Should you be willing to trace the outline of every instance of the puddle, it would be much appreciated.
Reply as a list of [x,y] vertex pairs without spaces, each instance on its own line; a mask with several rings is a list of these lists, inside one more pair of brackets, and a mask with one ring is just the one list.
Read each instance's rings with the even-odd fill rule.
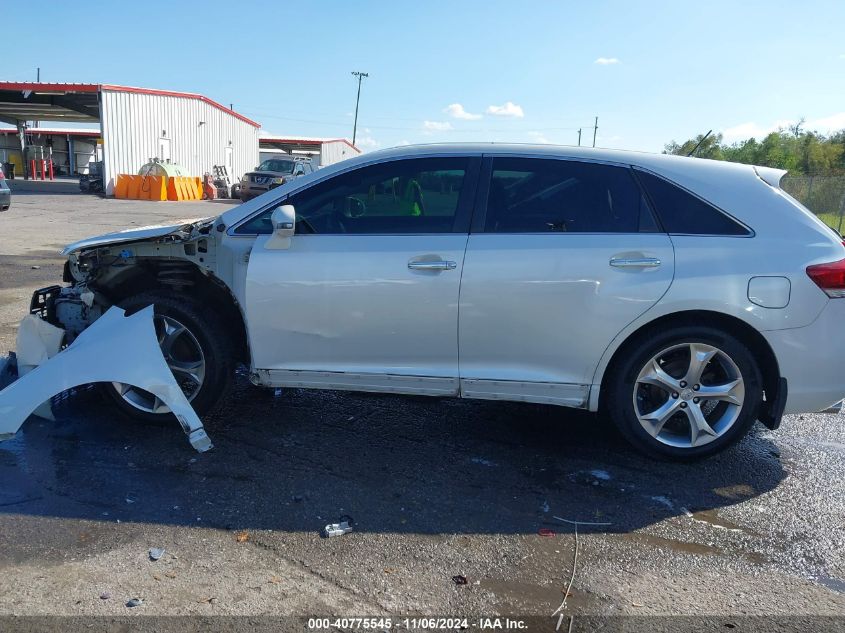
[[733,500],[738,500],[751,497],[755,494],[755,490],[751,485],[745,484],[737,484],[713,489],[713,492],[717,495],[721,497]]
[[713,546],[690,542],[680,541],[644,533],[628,533],[620,535],[623,540],[628,541],[632,541],[638,544],[643,544],[662,549],[670,549],[674,551],[699,555],[724,555],[727,553],[723,549]]
[[813,578],[814,581],[823,586],[839,593],[845,593],[845,580],[831,577],[825,574],[821,574]]
[[737,532],[741,532],[751,535],[757,535],[752,530],[734,523],[720,516],[716,509],[692,511],[682,507],[685,514],[694,521],[707,524],[714,528]]

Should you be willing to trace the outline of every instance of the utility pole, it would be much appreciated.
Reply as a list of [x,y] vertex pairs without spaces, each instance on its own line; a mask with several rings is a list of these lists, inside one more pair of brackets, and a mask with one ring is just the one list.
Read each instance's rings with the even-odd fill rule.
[[354,71],[350,74],[358,78],[358,87],[356,101],[355,114],[354,119],[353,134],[352,145],[355,145],[357,130],[357,122],[361,88],[362,78],[368,77],[368,73]]
[[580,127],[578,130],[578,145],[580,148],[581,144],[581,140],[582,130]]
[[594,128],[593,141],[592,145],[593,149],[595,147],[597,130],[598,117],[596,115],[595,119]]

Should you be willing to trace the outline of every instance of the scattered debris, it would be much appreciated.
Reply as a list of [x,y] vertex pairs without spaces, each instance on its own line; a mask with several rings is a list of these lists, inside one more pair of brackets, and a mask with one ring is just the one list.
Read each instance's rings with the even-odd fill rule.
[[217,602],[217,601],[216,597],[207,597],[196,601],[199,604],[213,604]]
[[278,584],[282,582],[282,581],[281,577],[273,575],[268,581],[268,583],[274,584]]
[[632,602],[632,606],[635,607],[644,607],[644,604],[639,603],[635,602]]
[[556,536],[556,532],[555,531],[548,528],[541,528],[537,531],[539,535],[545,537],[552,537]]
[[136,502],[137,498],[133,493],[129,493],[125,498],[125,502],[128,504],[132,504]]
[[112,596],[110,592],[106,591],[100,593],[99,598],[102,600],[109,600]]
[[157,561],[162,558],[165,553],[165,549],[161,548],[149,548],[149,558],[153,561]]
[[491,467],[497,466],[495,462],[482,458],[476,457],[469,460],[473,463]]
[[40,270],[41,268],[41,266],[37,265],[32,265],[31,268],[33,270]]
[[665,506],[670,509],[674,510],[674,503],[667,497],[663,495],[658,495],[656,496],[651,496],[650,499]]
[[352,531],[353,529],[354,520],[349,515],[341,516],[338,523],[330,524],[326,525],[323,531],[323,536],[327,538],[344,535]]
[[301,503],[304,499],[305,498],[301,495],[294,495],[293,494],[292,499],[295,503]]
[[241,531],[236,534],[235,538],[236,542],[241,543],[243,543],[249,541],[250,537],[249,533],[246,531]]
[[714,488],[713,491],[716,495],[733,500],[741,500],[741,499],[753,496],[755,492],[754,488],[748,484],[736,484],[736,485]]
[[548,502],[549,501],[545,500],[544,501],[540,508],[543,513],[547,513],[550,511],[550,507]]
[[453,582],[457,585],[459,586],[468,584],[468,581],[466,577],[462,575],[457,575],[452,577]]
[[606,471],[597,469],[589,471],[591,475],[597,479],[604,481],[609,481],[613,477]]
[[176,573],[172,572],[173,571],[169,571],[164,573],[165,576],[171,579],[175,579],[177,577]]
[[125,603],[125,607],[132,608],[137,607],[143,604],[144,603],[143,599],[139,598],[133,598],[129,600]]

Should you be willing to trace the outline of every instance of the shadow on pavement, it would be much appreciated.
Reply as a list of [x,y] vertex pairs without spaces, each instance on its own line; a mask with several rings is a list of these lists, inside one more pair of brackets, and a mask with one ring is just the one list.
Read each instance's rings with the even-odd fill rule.
[[610,526],[579,528],[584,531],[628,532],[685,512],[707,512],[771,490],[785,477],[777,452],[767,440],[754,434],[715,458],[689,465],[650,461],[631,451],[602,418],[555,407],[494,402],[289,390],[274,398],[272,391],[253,388],[241,376],[226,408],[205,422],[216,448],[205,454],[194,453],[176,422],[147,426],[122,417],[91,387],[56,403],[57,423],[31,418],[13,440],[0,444],[0,513],[223,528],[313,532],[345,513],[354,516],[358,531],[410,533],[530,533],[555,524],[554,515],[577,521],[610,522]]

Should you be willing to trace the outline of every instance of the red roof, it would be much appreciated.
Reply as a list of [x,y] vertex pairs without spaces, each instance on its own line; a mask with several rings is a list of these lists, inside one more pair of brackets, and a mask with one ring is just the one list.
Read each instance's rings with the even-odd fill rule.
[[[56,136],[75,136],[93,138],[98,138],[101,134],[99,130],[74,129],[64,128],[60,129],[54,128],[28,127],[26,130],[26,135],[47,136],[51,135]],[[17,134],[17,128],[0,128],[0,134]]]
[[0,82],[0,90],[25,91],[30,91],[38,93],[96,93],[102,91],[109,91],[168,96],[197,99],[233,116],[259,129],[260,124],[200,94],[113,85],[109,84],[57,83],[29,82]]

